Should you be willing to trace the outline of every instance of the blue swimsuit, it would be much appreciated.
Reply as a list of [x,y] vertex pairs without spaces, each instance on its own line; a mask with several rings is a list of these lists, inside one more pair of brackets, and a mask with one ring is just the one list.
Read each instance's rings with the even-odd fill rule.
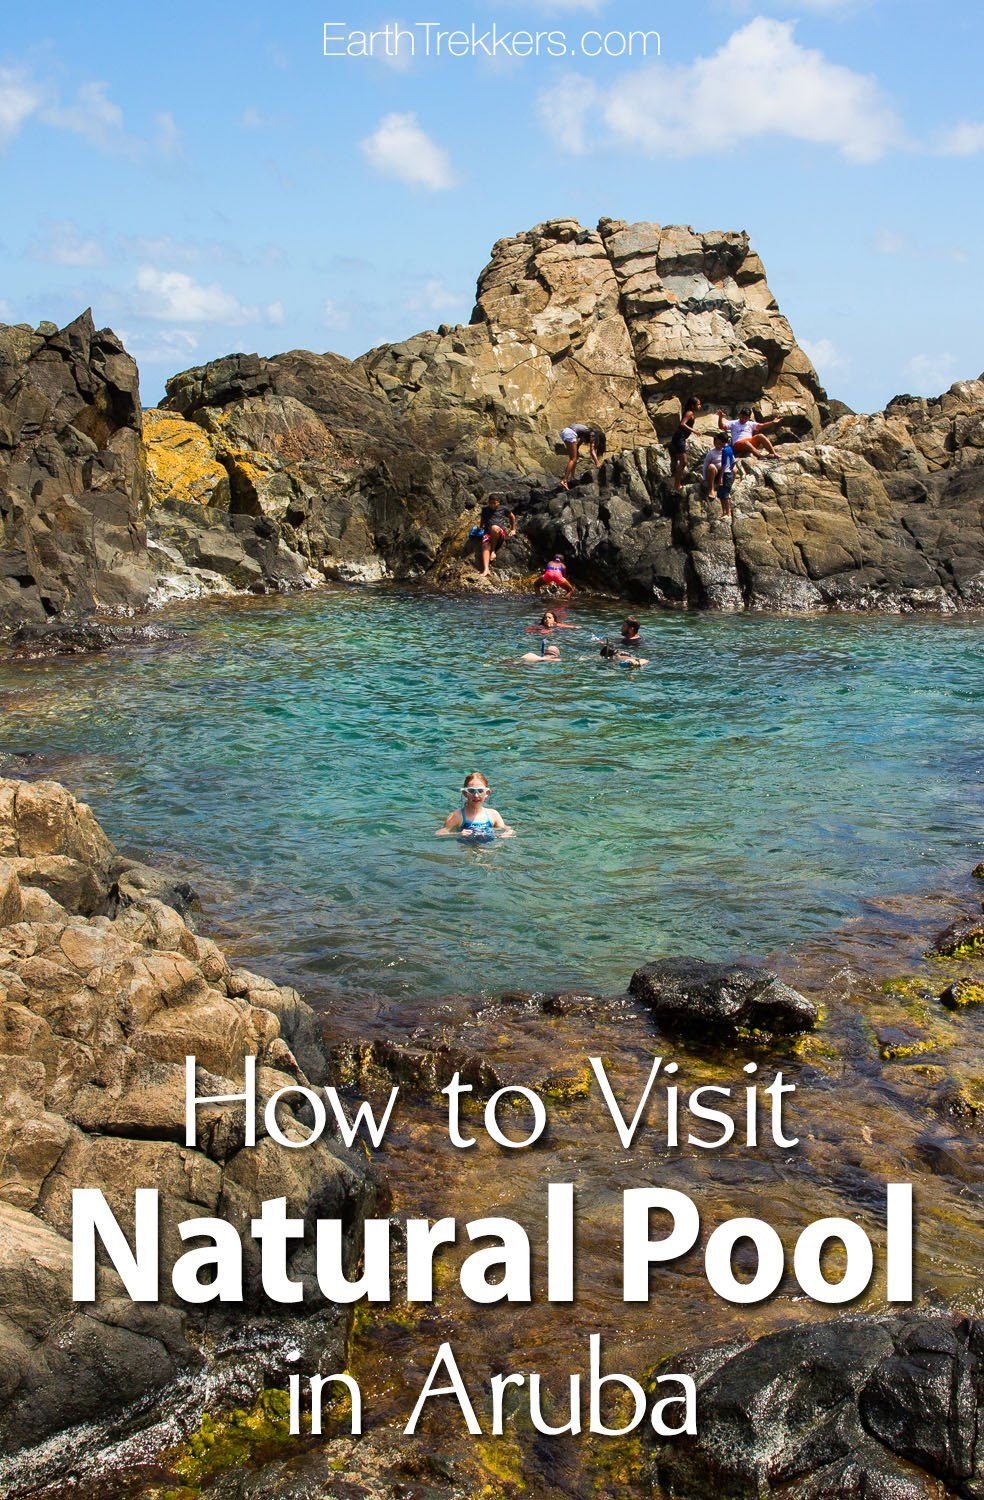
[[470,820],[462,810],[462,820],[459,834],[468,833],[473,840],[495,840],[495,829],[491,819],[483,807],[478,816]]

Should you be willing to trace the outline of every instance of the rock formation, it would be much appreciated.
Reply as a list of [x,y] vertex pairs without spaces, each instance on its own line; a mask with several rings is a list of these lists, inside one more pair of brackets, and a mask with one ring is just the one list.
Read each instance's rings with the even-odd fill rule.
[[984,1396],[984,1333],[976,1319],[910,1312],[893,1317],[839,1318],[824,1324],[794,1326],[752,1342],[711,1348],[670,1366],[674,1371],[689,1369],[698,1383],[698,1436],[659,1443],[649,1476],[663,1492],[689,1500],[702,1500],[711,1493],[749,1499],[772,1493],[814,1500],[864,1495],[869,1500],[921,1500],[944,1493],[968,1497],[981,1494],[980,1426]]
[[[504,494],[521,516],[521,536],[496,559],[499,582],[524,588],[547,556],[562,550],[576,581],[645,602],[716,609],[954,609],[984,603],[984,383],[964,381],[934,402],[897,398],[884,413],[859,417],[827,399],[769,289],[761,261],[742,234],[602,220],[596,230],[559,219],[499,242],[480,277],[472,320],[371,351],[356,361],[298,350],[270,358],[238,353],[172,377],[163,407],[143,414],[144,476],[134,368],[111,333],[95,334],[86,315],[61,333],[17,328],[0,331],[0,512],[4,527],[0,631],[22,621],[128,609],[201,594],[293,589],[333,577],[351,581],[417,580],[442,589],[475,586],[466,537],[488,494]],[[762,415],[780,415],[781,463],[757,464],[736,488],[734,525],[723,525],[692,471],[681,495],[671,488],[665,443],[691,390],[705,402],[691,458],[698,459],[719,407],[751,402]],[[607,430],[610,456],[601,472],[562,492],[559,429],[576,418]]]
[[[162,1269],[182,1252],[177,1223],[203,1213],[223,1217],[244,1229],[264,1198],[287,1197],[289,1212],[304,1219],[342,1214],[353,1234],[374,1201],[375,1188],[364,1163],[339,1145],[317,1143],[301,1152],[284,1151],[261,1132],[256,1148],[244,1148],[242,1106],[219,1105],[203,1113],[198,1149],[184,1146],[184,1058],[197,1055],[203,1094],[230,1094],[242,1089],[244,1055],[256,1055],[261,1095],[315,1077],[325,1066],[317,1024],[297,993],[230,966],[215,944],[196,935],[173,907],[151,894],[153,876],[121,860],[91,813],[57,784],[0,780],[0,1344],[0,1454],[14,1452],[74,1423],[110,1415],[202,1363],[201,1331],[221,1329],[219,1314],[176,1302],[165,1273],[160,1303],[133,1304],[113,1271],[104,1268],[98,1302],[78,1305],[71,1300],[72,1189],[98,1186],[129,1234],[135,1186],[160,1190]],[[226,1315],[225,1322],[264,1312],[257,1259],[245,1237],[245,1305]],[[343,1357],[346,1330],[343,1311],[323,1308],[329,1357]],[[295,1270],[311,1252],[300,1242],[291,1257]],[[297,1123],[282,1115],[288,1134]]]
[[49,323],[37,329],[0,326],[0,626],[105,608],[114,611],[143,607],[150,595],[154,579],[147,555],[144,522],[147,498],[136,365],[112,332],[95,330],[88,311],[60,331]]

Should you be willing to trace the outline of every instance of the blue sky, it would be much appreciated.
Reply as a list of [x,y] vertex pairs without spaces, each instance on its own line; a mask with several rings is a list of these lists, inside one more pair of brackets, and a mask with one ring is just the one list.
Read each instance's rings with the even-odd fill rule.
[[[572,215],[591,225],[602,216],[747,230],[765,262],[772,289],[831,392],[860,409],[876,409],[901,390],[929,395],[984,368],[980,279],[984,148],[981,11],[975,0],[953,0],[935,9],[913,0],[702,0],[684,4],[526,0],[474,8],[400,0],[398,6],[173,0],[166,8],[49,4],[6,8],[0,49],[0,320],[65,322],[85,306],[123,335],[140,362],[144,403],[158,399],[166,375],[233,350],[332,349],[348,355],[470,314],[476,278],[495,240],[547,218]],[[514,53],[530,49],[516,32],[562,32],[533,56],[451,56],[435,31],[471,27],[486,38],[493,22]],[[334,51],[395,20],[414,32],[415,56],[324,56],[324,23]],[[604,35],[617,53],[627,32],[656,30],[661,53],[589,57]]]

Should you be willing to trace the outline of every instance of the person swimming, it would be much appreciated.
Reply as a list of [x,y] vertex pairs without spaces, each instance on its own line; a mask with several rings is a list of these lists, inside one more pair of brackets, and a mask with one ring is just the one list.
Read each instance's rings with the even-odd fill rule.
[[554,663],[561,659],[560,648],[556,645],[548,644],[545,638],[541,640],[540,652],[528,651],[519,658],[519,662],[523,664],[531,664]]
[[481,842],[492,842],[498,836],[504,838],[512,836],[513,832],[495,809],[488,806],[487,800],[491,793],[489,782],[482,772],[474,772],[466,776],[461,791],[464,806],[451,812],[440,829],[436,831],[438,836],[457,834],[460,838]]
[[563,629],[574,630],[579,628],[575,625],[559,620],[555,612],[551,610],[545,610],[538,624],[526,627],[527,633],[533,633],[548,634],[555,630]]
[[632,669],[638,669],[648,664],[648,659],[636,655],[618,648],[610,641],[606,640],[601,648],[600,656],[613,664]]

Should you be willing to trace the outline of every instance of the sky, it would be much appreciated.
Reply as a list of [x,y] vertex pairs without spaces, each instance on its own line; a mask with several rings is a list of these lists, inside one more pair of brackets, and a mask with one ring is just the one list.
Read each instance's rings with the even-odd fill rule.
[[878,409],[899,392],[931,395],[984,369],[980,247],[984,230],[984,51],[979,0],[952,0],[934,7],[911,0],[647,0],[501,0],[484,8],[400,0],[398,10],[339,1],[174,0],[166,7],[120,7],[51,0],[43,6],[7,5],[0,40],[0,322],[67,322],[85,307],[120,334],[140,364],[143,403],[160,400],[167,376],[232,351],[333,350],[349,356],[471,314],[476,280],[495,241],[549,218],[573,216],[589,226],[604,217],[747,231],[765,263],[771,288],[831,394],[860,410]]

